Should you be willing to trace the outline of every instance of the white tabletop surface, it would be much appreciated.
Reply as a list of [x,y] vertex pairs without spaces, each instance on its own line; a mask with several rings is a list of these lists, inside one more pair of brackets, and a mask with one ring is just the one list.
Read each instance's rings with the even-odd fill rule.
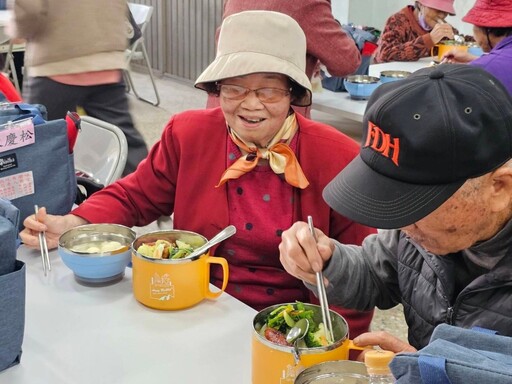
[[4,27],[10,19],[11,17],[11,11],[9,10],[0,10],[0,27]]
[[362,122],[367,102],[367,100],[353,100],[347,92],[334,92],[323,88],[321,91],[312,93],[312,103],[311,108],[316,110],[334,115],[339,117]]
[[20,247],[17,258],[26,263],[26,322],[21,363],[0,373],[0,384],[124,384],[169,383],[249,384],[251,380],[251,346],[252,324],[256,311],[225,293],[216,301],[203,301],[191,309],[178,311],[161,311],[149,309],[136,301],[132,295],[131,278],[131,269],[127,268],[125,277],[118,283],[105,287],[86,287],[77,283],[71,271],[64,265],[56,252],[51,252],[52,270],[49,277],[44,277],[39,252]]
[[[346,118],[357,121],[362,122],[367,102],[367,100],[352,100],[347,92],[333,92],[323,88],[320,92],[314,92],[312,98],[312,104],[311,108],[319,111],[328,113],[342,118]],[[411,62],[393,62],[378,64],[372,64],[369,68],[369,75],[379,77],[381,71],[390,70],[401,70],[413,72],[419,69],[427,66],[432,62],[432,58],[423,58],[419,60]]]
[[431,57],[422,58],[417,61],[399,62],[392,62],[376,64],[369,65],[369,75],[372,76],[380,77],[380,72],[388,70],[401,70],[406,71],[413,72],[419,69],[429,66],[433,60]]

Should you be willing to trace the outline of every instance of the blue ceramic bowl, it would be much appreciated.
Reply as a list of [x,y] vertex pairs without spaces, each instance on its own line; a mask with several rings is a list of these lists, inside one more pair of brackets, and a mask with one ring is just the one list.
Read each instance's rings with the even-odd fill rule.
[[381,83],[383,83],[395,81],[404,79],[409,76],[412,73],[408,71],[394,70],[390,70],[388,71],[384,71],[380,72],[380,79]]
[[92,285],[116,282],[122,279],[125,269],[131,260],[131,244],[137,236],[133,230],[125,226],[113,224],[89,224],[74,228],[62,234],[59,240],[58,252],[65,265],[72,270],[78,282]]
[[371,76],[365,75],[352,75],[344,78],[344,85],[351,98],[357,100],[366,100],[370,97],[373,92],[381,83],[379,78]]
[[482,47],[481,49],[478,45],[470,45],[468,48],[468,53],[473,54],[471,55],[479,56],[483,55],[484,51],[483,53]]

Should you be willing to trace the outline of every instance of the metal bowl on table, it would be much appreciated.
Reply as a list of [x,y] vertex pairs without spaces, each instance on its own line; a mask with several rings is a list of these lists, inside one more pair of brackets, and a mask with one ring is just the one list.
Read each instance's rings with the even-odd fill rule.
[[65,265],[73,271],[76,281],[85,285],[108,285],[121,280],[131,259],[131,244],[135,239],[136,235],[134,231],[126,226],[114,224],[86,224],[69,230],[61,235],[59,239],[58,252]]
[[381,83],[379,78],[377,77],[366,75],[352,75],[344,78],[344,85],[351,98],[355,100],[366,100],[370,97],[373,92]]
[[294,384],[365,384],[369,383],[369,378],[367,374],[367,370],[364,363],[346,360],[338,360],[336,361],[329,361],[317,364],[305,369],[295,379]]
[[400,80],[407,78],[411,73],[412,72],[400,70],[388,70],[386,71],[381,71],[380,74],[380,81],[383,83]]

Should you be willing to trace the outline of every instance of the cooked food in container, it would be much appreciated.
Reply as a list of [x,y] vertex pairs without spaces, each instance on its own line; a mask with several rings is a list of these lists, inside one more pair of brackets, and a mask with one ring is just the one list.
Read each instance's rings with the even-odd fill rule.
[[92,241],[88,242],[74,246],[70,249],[72,252],[93,254],[94,253],[103,253],[116,251],[126,246],[118,241]]
[[[348,360],[350,350],[361,350],[362,348],[354,345],[349,338],[348,324],[342,316],[335,312],[329,311],[333,326],[334,342],[329,344],[323,329],[321,307],[313,304],[296,302],[280,304],[268,307],[259,312],[253,320],[252,355],[252,384],[266,384],[293,383],[298,374],[305,368],[327,361]],[[297,345],[285,345],[282,338],[290,329],[290,319],[298,323],[306,318],[310,325],[303,340],[296,339]],[[272,337],[277,336],[276,340],[270,341],[264,334],[272,333]],[[274,331],[278,331],[282,335],[279,335]]]
[[193,247],[189,244],[185,242],[176,239],[174,243],[166,240],[158,240],[150,243],[143,243],[137,248],[137,252],[142,255],[146,257],[158,259],[178,259],[186,257],[192,253]]
[[324,323],[315,321],[317,316],[314,308],[307,308],[301,301],[294,304],[288,304],[280,306],[268,314],[265,322],[258,331],[267,340],[280,345],[291,346],[293,344],[286,341],[286,337],[290,331],[300,319],[307,319],[309,322],[309,327],[304,338],[298,340],[298,348],[307,348],[324,347],[333,344],[328,342]]
[[69,230],[60,236],[59,240],[58,253],[65,265],[73,271],[76,280],[80,283],[88,285],[102,285],[114,283],[122,279],[126,267],[129,263],[131,258],[131,251],[130,247],[136,236],[133,230],[125,226],[114,224],[86,224]]

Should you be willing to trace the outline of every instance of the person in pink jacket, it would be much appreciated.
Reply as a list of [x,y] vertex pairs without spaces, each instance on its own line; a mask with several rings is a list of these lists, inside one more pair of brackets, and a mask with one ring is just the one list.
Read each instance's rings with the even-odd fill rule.
[[[359,50],[351,36],[346,34],[339,23],[334,17],[332,13],[330,0],[296,0],[292,1],[272,0],[224,0],[223,19],[233,14],[249,10],[266,10],[284,13],[295,19],[303,30],[307,40],[306,67],[306,75],[310,80],[319,71],[320,63],[324,65],[331,76],[344,77],[355,72],[361,63],[361,56]],[[219,99],[210,96],[207,101],[207,107],[210,108],[219,106]],[[301,108],[294,107],[296,111],[310,118],[310,106]]]
[[[334,176],[358,154],[358,146],[353,140],[331,127],[307,119],[293,112],[291,105],[305,106],[311,103],[311,84],[305,73],[305,55],[306,39],[298,24],[286,14],[264,11],[247,11],[227,17],[222,26],[217,57],[196,81],[196,87],[219,94],[221,108],[188,111],[174,115],[165,128],[161,138],[135,172],[97,192],[66,216],[47,215],[42,209],[37,222],[33,214],[25,220],[21,238],[28,247],[38,247],[38,231],[46,231],[49,247],[55,247],[59,237],[65,230],[84,223],[117,223],[129,226],[144,226],[162,216],[174,214],[174,228],[198,232],[209,239],[230,223],[237,228],[236,234],[210,250],[212,254],[221,255],[229,261],[230,279],[226,292],[258,310],[276,304],[295,301],[316,302],[302,282],[288,274],[280,264],[278,246],[281,240],[281,233],[297,221],[312,215],[317,226],[344,243],[357,244],[375,230],[355,223],[336,213],[322,200],[321,191]],[[349,322],[351,337],[368,329],[373,312],[357,312],[336,308]],[[222,281],[221,271],[213,269],[211,282],[217,284]]]

